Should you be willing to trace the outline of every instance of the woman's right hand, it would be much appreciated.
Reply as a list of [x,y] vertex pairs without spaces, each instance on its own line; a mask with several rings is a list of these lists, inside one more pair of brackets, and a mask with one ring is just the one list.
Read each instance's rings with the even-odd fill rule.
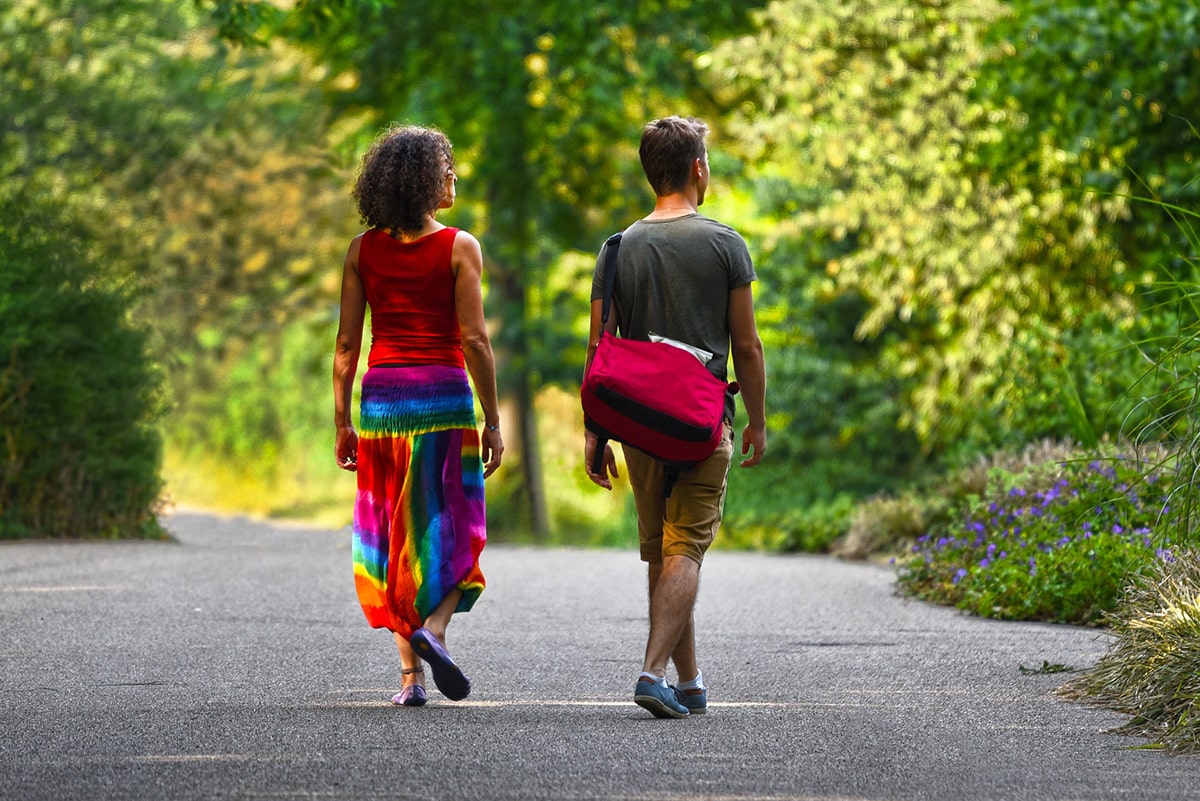
[[335,442],[335,457],[339,468],[352,472],[357,471],[357,454],[358,436],[356,431],[352,425],[337,427]]

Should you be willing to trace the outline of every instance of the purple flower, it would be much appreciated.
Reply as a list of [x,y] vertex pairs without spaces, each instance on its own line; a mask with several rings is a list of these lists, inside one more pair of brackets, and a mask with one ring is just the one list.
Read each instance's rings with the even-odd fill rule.
[[959,568],[956,572],[952,578],[952,584],[956,585],[964,578],[968,575],[968,571],[964,568]]

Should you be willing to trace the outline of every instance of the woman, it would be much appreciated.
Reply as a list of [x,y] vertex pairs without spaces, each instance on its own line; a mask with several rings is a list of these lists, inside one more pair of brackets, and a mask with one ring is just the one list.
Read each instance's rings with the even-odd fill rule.
[[[402,691],[392,699],[395,704],[421,707],[427,700],[422,659],[430,663],[436,687],[451,701],[468,696],[471,683],[445,649],[446,628],[453,613],[469,611],[485,586],[478,559],[486,540],[484,480],[499,467],[504,449],[500,430],[494,359],[485,323],[481,291],[482,252],[473,235],[438,223],[435,214],[456,201],[452,145],[441,132],[419,127],[391,127],[366,152],[353,194],[368,230],[352,240],[344,263],[339,324],[333,370],[337,464],[357,474],[353,551],[356,591],[369,624],[394,633],[402,666]],[[361,392],[360,435],[351,421],[352,396],[367,306],[371,311],[371,344]],[[485,426],[478,430],[469,373],[483,410]]]

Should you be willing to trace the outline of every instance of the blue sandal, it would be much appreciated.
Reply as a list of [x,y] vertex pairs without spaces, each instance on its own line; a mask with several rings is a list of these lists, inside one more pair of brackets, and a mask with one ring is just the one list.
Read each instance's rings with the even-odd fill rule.
[[470,694],[470,681],[453,660],[438,638],[426,628],[421,627],[412,634],[409,641],[416,654],[429,663],[432,670],[434,682],[440,692],[447,698],[455,701],[464,699]]

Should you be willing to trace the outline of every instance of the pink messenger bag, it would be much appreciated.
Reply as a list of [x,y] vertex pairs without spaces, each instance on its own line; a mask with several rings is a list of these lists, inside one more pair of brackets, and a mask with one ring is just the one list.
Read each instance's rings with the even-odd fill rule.
[[[736,382],[726,383],[715,377],[694,354],[673,344],[623,338],[603,331],[581,388],[581,397],[586,427],[600,438],[592,468],[594,473],[600,473],[606,440],[616,440],[643,451],[670,466],[682,467],[704,460],[714,452],[722,436],[726,393],[736,394],[739,388]],[[615,234],[606,241],[602,326],[608,320],[616,276],[616,260],[622,233]]]

